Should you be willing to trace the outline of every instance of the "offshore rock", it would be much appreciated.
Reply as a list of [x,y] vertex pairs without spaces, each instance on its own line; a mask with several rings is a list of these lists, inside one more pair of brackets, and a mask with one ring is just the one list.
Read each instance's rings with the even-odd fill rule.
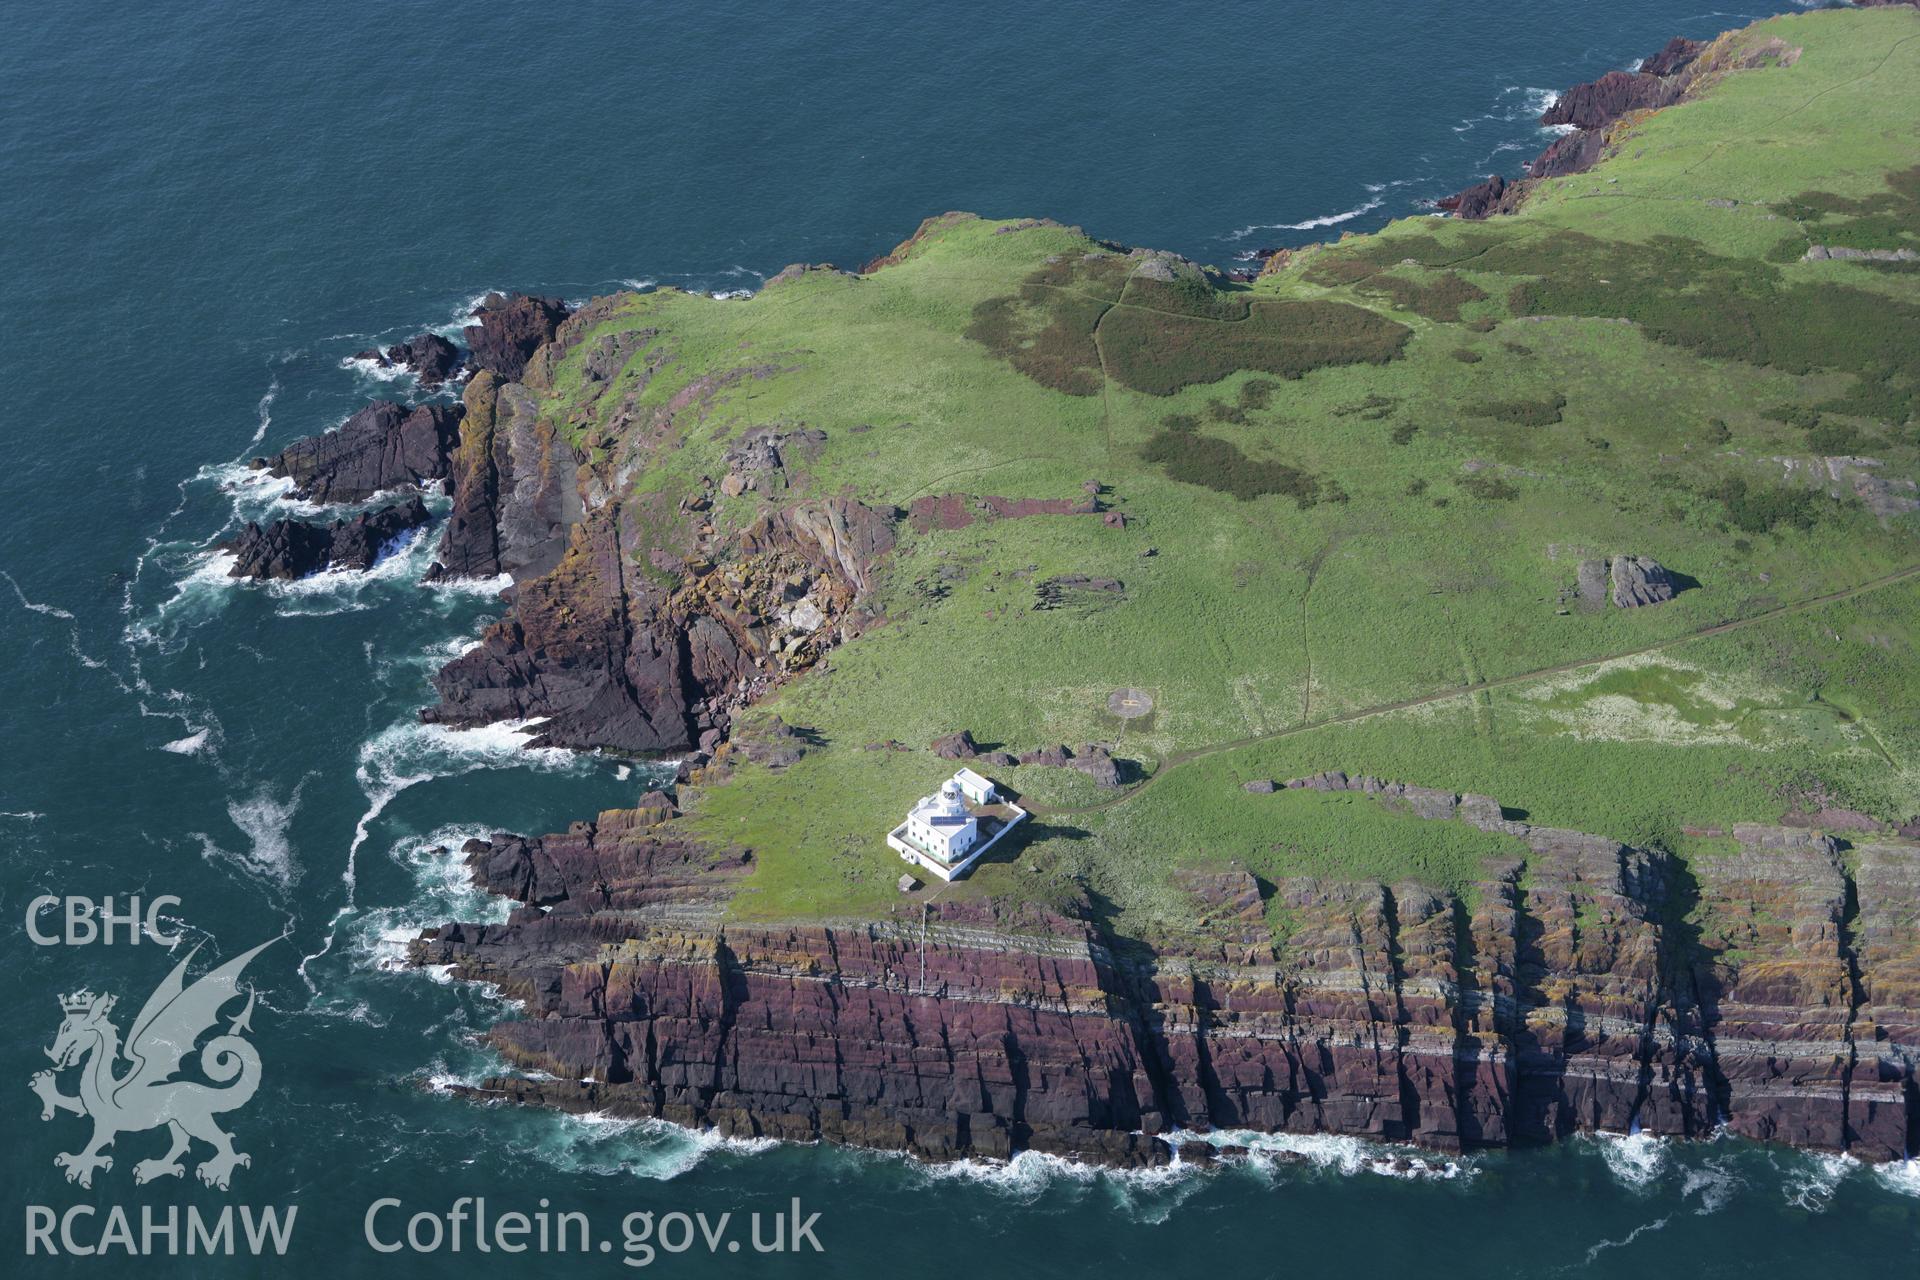
[[430,513],[418,495],[404,502],[324,525],[290,519],[277,520],[265,526],[250,521],[237,539],[221,544],[221,549],[237,557],[228,574],[232,577],[288,580],[301,578],[327,569],[368,570],[398,537],[429,522]]
[[296,442],[271,458],[255,458],[251,467],[294,480],[294,496],[322,503],[358,503],[386,490],[420,486],[446,477],[461,418],[461,408],[443,405],[424,405],[412,408],[381,399],[370,403],[337,428]]
[[354,359],[368,361],[382,368],[405,368],[414,374],[423,388],[434,389],[458,374],[463,362],[462,354],[457,346],[442,336],[428,332],[382,350],[375,348],[356,353]]

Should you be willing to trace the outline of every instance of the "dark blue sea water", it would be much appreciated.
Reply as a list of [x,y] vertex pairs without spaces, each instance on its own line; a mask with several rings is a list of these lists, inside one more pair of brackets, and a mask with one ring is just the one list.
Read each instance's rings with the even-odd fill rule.
[[[1910,1274],[1920,1254],[1920,1175],[1723,1142],[1685,1148],[1618,1139],[1396,1172],[1390,1154],[1339,1140],[1294,1144],[1307,1160],[1118,1178],[1025,1159],[1008,1168],[936,1169],[838,1150],[736,1147],[678,1131],[474,1106],[429,1087],[487,1069],[468,1037],[499,1012],[490,996],[391,967],[419,926],[481,911],[437,847],[488,829],[544,830],[634,797],[645,779],[610,763],[518,751],[513,735],[430,732],[414,723],[430,670],[472,638],[496,606],[485,593],[417,589],[424,542],[360,582],[268,590],[230,585],[206,570],[211,543],[276,498],[234,482],[243,459],[333,424],[382,387],[341,363],[355,349],[456,321],[483,290],[520,287],[579,298],[637,280],[744,289],[791,260],[859,262],[943,209],[1046,216],[1223,264],[1245,250],[1368,229],[1497,168],[1510,172],[1545,141],[1531,121],[1550,90],[1750,17],[1677,1],[1432,3],[785,5],[732,2],[499,7],[341,1],[330,5],[11,5],[0,46],[0,753],[0,945],[12,997],[0,1038],[0,1269],[10,1274],[263,1275],[622,1274],[622,1249],[552,1258],[377,1254],[361,1236],[368,1203],[394,1196],[413,1212],[484,1194],[494,1211],[582,1210],[616,1246],[625,1213],[732,1212],[731,1239],[799,1197],[825,1253],[656,1252],[653,1266],[686,1274],[1329,1274]],[[41,894],[177,895],[183,928],[223,956],[287,932],[256,964],[263,1093],[232,1122],[252,1160],[227,1194],[173,1181],[135,1188],[130,1164],[159,1150],[159,1135],[130,1136],[91,1192],[67,1184],[51,1161],[83,1134],[76,1116],[43,1123],[26,1086],[61,1020],[56,995],[83,985],[121,993],[128,1017],[172,963],[156,946],[31,946],[23,912]],[[98,1239],[111,1206],[299,1206],[286,1260],[26,1257],[30,1206],[95,1208],[77,1243]]]

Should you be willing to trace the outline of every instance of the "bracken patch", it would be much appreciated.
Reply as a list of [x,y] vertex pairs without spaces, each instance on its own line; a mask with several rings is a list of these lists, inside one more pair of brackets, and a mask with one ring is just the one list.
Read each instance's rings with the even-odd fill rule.
[[1518,399],[1480,402],[1463,407],[1470,416],[1489,418],[1524,426],[1537,427],[1555,424],[1562,420],[1562,411],[1567,403],[1565,395],[1556,395],[1547,399]]
[[1214,382],[1238,370],[1253,370],[1294,380],[1318,368],[1364,363],[1385,364],[1400,354],[1411,334],[1410,329],[1365,308],[1333,301],[1253,302],[1244,321],[1227,322],[1175,315],[1122,305],[1114,308],[1101,323],[1100,336],[1114,378],[1133,389],[1151,395],[1169,395],[1186,386]]
[[1170,479],[1230,494],[1243,502],[1270,495],[1291,497],[1302,510],[1322,500],[1345,500],[1335,486],[1325,486],[1311,473],[1284,463],[1250,458],[1232,442],[1199,434],[1191,417],[1175,415],[1142,447],[1141,456],[1147,462],[1159,466]]

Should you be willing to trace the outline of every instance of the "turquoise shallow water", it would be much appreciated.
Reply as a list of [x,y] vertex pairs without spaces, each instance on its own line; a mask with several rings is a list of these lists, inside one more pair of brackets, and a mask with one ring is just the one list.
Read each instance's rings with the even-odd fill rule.
[[[854,1152],[731,1146],[677,1131],[473,1106],[431,1088],[487,1069],[468,1037],[497,1014],[490,996],[389,967],[419,926],[481,911],[437,847],[486,829],[542,830],[634,797],[646,779],[607,762],[518,752],[512,735],[428,733],[413,722],[429,670],[473,636],[495,606],[483,592],[418,590],[424,542],[361,582],[264,591],[206,574],[207,548],[237,519],[275,507],[271,492],[230,487],[241,459],[334,423],[381,387],[340,363],[355,349],[455,321],[477,293],[515,286],[579,298],[635,280],[742,289],[791,260],[859,262],[948,207],[1080,222],[1099,235],[1224,263],[1247,249],[1367,229],[1544,145],[1531,119],[1550,90],[1748,16],[1656,1],[1478,4],[1217,5],[1186,14],[1146,5],[975,6],[963,14],[721,3],[485,14],[419,4],[341,3],[308,12],[219,4],[187,14],[62,2],[12,14],[0,50],[0,281],[9,314],[0,353],[0,639],[0,938],[18,1002],[0,1046],[8,1143],[0,1158],[0,1250],[36,1277],[100,1270],[100,1260],[24,1256],[28,1206],[299,1206],[286,1260],[147,1258],[126,1265],[151,1275],[438,1275],[482,1264],[520,1275],[525,1258],[380,1255],[361,1240],[361,1215],[384,1195],[430,1210],[483,1194],[496,1212],[579,1209],[615,1244],[623,1214],[685,1212],[770,1214],[801,1198],[825,1253],[656,1252],[654,1266],[687,1273],[960,1275],[995,1267],[1066,1276],[1135,1267],[1173,1275],[1361,1267],[1462,1275],[1909,1271],[1920,1257],[1920,1176],[1724,1142],[1686,1148],[1617,1139],[1407,1170],[1359,1143],[1317,1140],[1222,1171],[1116,1178],[1027,1159],[1006,1168],[931,1169]],[[82,985],[120,992],[129,1013],[169,966],[155,947],[33,947],[20,921],[38,893],[176,894],[188,931],[225,955],[287,931],[257,964],[263,1092],[233,1123],[254,1161],[226,1195],[191,1184],[134,1187],[124,1164],[85,1193],[51,1165],[82,1132],[73,1116],[43,1125],[24,1086],[60,1021],[54,995]],[[557,1274],[621,1273],[618,1249],[547,1260]],[[159,1144],[124,1138],[127,1166]]]

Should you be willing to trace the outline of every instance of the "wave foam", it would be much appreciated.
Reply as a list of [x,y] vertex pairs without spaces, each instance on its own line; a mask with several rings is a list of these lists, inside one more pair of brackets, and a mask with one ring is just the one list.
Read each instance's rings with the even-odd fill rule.
[[385,363],[361,356],[348,356],[339,360],[339,367],[348,371],[365,380],[382,384],[388,384],[411,379],[415,376],[413,370],[403,364]]
[[1626,1135],[1602,1132],[1590,1139],[1597,1147],[1614,1177],[1623,1185],[1635,1191],[1646,1191],[1667,1167],[1668,1153],[1666,1139],[1640,1132]]
[[1358,218],[1381,207],[1384,201],[1376,196],[1358,206],[1336,213],[1318,216],[1294,223],[1252,224],[1241,228],[1229,234],[1228,238],[1236,240],[1244,239],[1260,231],[1271,230],[1306,231],[1339,224]]
[[710,1129],[690,1129],[654,1118],[628,1119],[592,1112],[558,1116],[535,1140],[527,1153],[552,1167],[568,1173],[636,1176],[666,1182],[689,1172],[711,1156],[722,1153],[758,1154],[780,1145],[772,1138],[735,1139]]
[[[410,971],[406,958],[406,945],[426,928],[453,920],[481,923],[504,923],[511,906],[506,900],[478,889],[473,883],[460,847],[469,839],[488,839],[492,833],[486,826],[450,825],[398,842],[391,851],[392,861],[411,873],[415,892],[403,905],[368,911],[351,926],[356,937],[350,950],[360,967],[386,972]],[[437,982],[450,985],[453,980],[447,965],[421,971]]]
[[1902,1161],[1873,1166],[1873,1174],[1883,1187],[1898,1194],[1909,1197],[1920,1198],[1920,1159],[1910,1158]]
[[369,804],[356,826],[343,876],[351,895],[355,880],[355,860],[374,822],[399,793],[438,777],[453,777],[485,768],[527,768],[555,772],[591,769],[591,758],[560,748],[530,748],[527,744],[534,735],[531,721],[505,721],[470,729],[456,729],[444,725],[405,721],[380,732],[360,746],[355,775]]
[[504,573],[488,578],[448,578],[429,583],[421,584],[433,591],[456,595],[465,594],[495,596],[514,584],[511,575]]
[[1781,1169],[1783,1193],[1789,1205],[1810,1213],[1824,1212],[1829,1206],[1841,1181],[1857,1166],[1857,1162],[1843,1155],[1806,1152],[1793,1154],[1789,1167]]
[[1699,1167],[1688,1169],[1684,1175],[1681,1193],[1682,1199],[1698,1196],[1696,1214],[1704,1216],[1717,1212],[1727,1204],[1743,1184],[1743,1180],[1735,1172],[1729,1159],[1709,1160]]
[[265,437],[271,425],[271,408],[281,388],[277,376],[271,378],[269,387],[257,404],[256,417],[256,428],[250,440],[250,445],[258,445]]
[[249,841],[246,850],[230,851],[203,832],[189,833],[201,843],[203,857],[234,866],[250,877],[283,892],[291,888],[300,873],[287,832],[300,802],[301,787],[297,786],[284,802],[269,788],[262,788],[246,799],[229,801],[226,807],[230,822]]
[[173,754],[188,755],[198,754],[207,745],[210,735],[210,729],[202,728],[197,731],[163,744],[160,749]]
[[1230,1146],[1247,1148],[1245,1160],[1271,1170],[1285,1164],[1298,1163],[1348,1176],[1362,1173],[1404,1179],[1452,1180],[1472,1176],[1473,1166],[1466,1161],[1442,1158],[1417,1149],[1377,1143],[1346,1135],[1266,1133],[1249,1130],[1217,1130],[1202,1134],[1174,1131],[1164,1136],[1175,1147],[1186,1141],[1203,1141],[1217,1148]]
[[1663,1217],[1634,1228],[1624,1237],[1618,1240],[1604,1239],[1589,1248],[1585,1257],[1586,1265],[1592,1265],[1600,1254],[1609,1249],[1627,1247],[1644,1234],[1660,1230],[1667,1226],[1670,1218]]
[[31,612],[69,622],[75,621],[75,615],[60,607],[29,599],[10,573],[0,571],[0,576],[5,578],[21,606]]

